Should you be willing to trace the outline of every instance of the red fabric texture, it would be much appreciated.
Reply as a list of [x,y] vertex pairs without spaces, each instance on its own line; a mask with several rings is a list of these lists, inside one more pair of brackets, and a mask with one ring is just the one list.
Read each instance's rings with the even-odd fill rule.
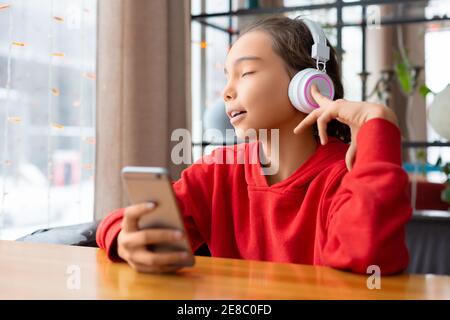
[[[361,127],[356,139],[357,153],[353,169],[349,172],[346,168],[344,158],[349,146],[332,137],[326,145],[318,145],[316,152],[287,179],[269,186],[259,161],[250,162],[259,149],[258,141],[215,149],[210,155],[205,156],[183,171],[180,179],[172,183],[191,244],[194,251],[204,243],[208,244],[212,257],[221,257],[328,266],[357,273],[366,273],[369,266],[378,265],[382,274],[398,273],[406,269],[409,257],[405,241],[405,225],[412,215],[408,193],[408,176],[401,166],[401,144],[399,128],[384,119],[372,119]],[[112,260],[118,259],[115,241],[119,232],[124,209],[118,209],[108,215],[99,226],[97,233],[97,244],[106,251]],[[227,156],[238,160],[245,159],[233,164],[226,163]]]

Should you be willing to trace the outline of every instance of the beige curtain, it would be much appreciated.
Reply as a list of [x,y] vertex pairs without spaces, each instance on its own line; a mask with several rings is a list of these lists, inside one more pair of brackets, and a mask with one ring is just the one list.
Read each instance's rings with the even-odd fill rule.
[[174,165],[170,158],[171,148],[175,143],[170,142],[171,132],[177,128],[186,128],[190,130],[190,37],[190,4],[188,0],[99,0],[98,15],[97,110],[95,198],[95,219],[101,219],[112,210],[129,204],[124,193],[120,174],[122,167],[130,165],[141,166],[164,166],[169,168],[173,179],[177,179],[185,167]]

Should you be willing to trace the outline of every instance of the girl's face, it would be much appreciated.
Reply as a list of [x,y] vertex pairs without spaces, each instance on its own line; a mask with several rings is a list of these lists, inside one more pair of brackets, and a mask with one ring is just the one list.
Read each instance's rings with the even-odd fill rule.
[[[273,50],[270,36],[261,31],[251,31],[238,39],[232,47],[227,56],[225,67],[225,73],[227,77],[227,83],[222,93],[228,115],[238,137],[244,138],[247,129],[279,129],[284,125],[291,122],[302,114],[292,106],[288,97],[288,87],[290,79],[285,67],[284,61]],[[233,117],[236,111],[242,111],[240,115]]]

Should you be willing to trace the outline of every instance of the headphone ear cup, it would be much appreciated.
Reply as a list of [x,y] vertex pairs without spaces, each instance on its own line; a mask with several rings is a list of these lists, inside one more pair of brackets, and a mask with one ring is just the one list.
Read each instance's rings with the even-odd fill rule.
[[319,107],[312,97],[311,92],[311,85],[315,83],[322,95],[332,100],[334,97],[334,86],[330,77],[324,72],[311,68],[306,68],[296,74],[289,83],[288,95],[293,106],[300,111],[304,113],[310,113]]
[[314,70],[311,68],[307,68],[300,71],[294,75],[289,84],[288,93],[291,104],[297,109],[302,112],[308,113],[303,108],[303,106],[300,99],[299,90],[301,81],[305,76],[306,74],[312,70]]

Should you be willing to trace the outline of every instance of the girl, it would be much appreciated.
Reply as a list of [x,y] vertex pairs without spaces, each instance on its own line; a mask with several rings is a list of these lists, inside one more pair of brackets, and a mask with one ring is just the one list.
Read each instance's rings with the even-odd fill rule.
[[[365,102],[352,102],[344,100],[339,67],[333,47],[326,71],[334,83],[336,102],[323,97],[314,86],[311,95],[321,107],[308,115],[294,109],[287,94],[289,82],[295,73],[305,68],[315,68],[316,64],[310,54],[313,41],[310,31],[301,19],[291,19],[284,17],[271,17],[251,25],[233,45],[228,54],[225,69],[227,84],[222,93],[227,113],[238,137],[244,137],[247,130],[279,129],[279,157],[271,155],[271,136],[265,141],[255,141],[217,149],[182,172],[182,176],[173,186],[183,217],[187,234],[166,230],[138,230],[137,222],[142,215],[150,214],[156,204],[140,204],[119,209],[109,214],[102,222],[97,231],[97,243],[114,260],[124,260],[140,272],[173,272],[193,262],[193,255],[185,253],[155,253],[147,250],[147,245],[188,237],[194,252],[203,244],[207,244],[212,256],[329,266],[358,273],[366,273],[368,266],[377,265],[383,274],[397,273],[405,269],[408,263],[408,253],[405,243],[404,227],[411,215],[407,192],[408,177],[401,167],[400,133],[394,113],[384,106]],[[243,150],[246,156],[261,149],[263,156],[271,165],[279,168],[274,175],[264,175],[261,160],[254,163],[226,164],[212,160]],[[242,113],[234,118],[236,111]]]

